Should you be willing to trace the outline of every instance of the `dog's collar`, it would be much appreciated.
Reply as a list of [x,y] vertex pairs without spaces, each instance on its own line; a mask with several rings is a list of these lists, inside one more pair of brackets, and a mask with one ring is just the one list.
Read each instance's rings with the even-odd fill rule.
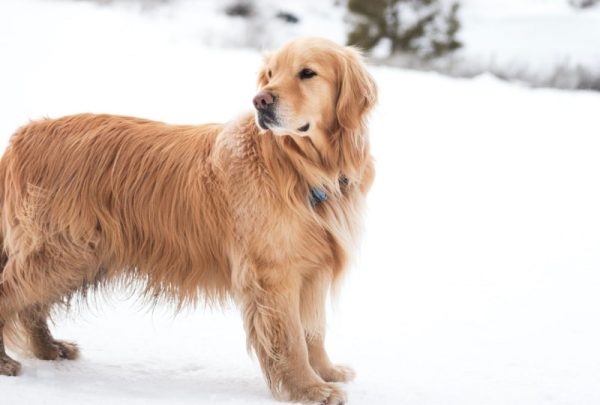
[[318,204],[327,200],[328,197],[326,193],[323,189],[316,187],[312,187],[310,190],[310,196],[309,194],[310,203],[313,208]]
[[[322,188],[316,187],[312,187],[310,190],[309,197],[310,203],[313,208],[322,202],[327,201],[328,197],[327,193]],[[340,175],[339,180],[340,187],[344,187],[348,185],[349,179],[344,175]]]

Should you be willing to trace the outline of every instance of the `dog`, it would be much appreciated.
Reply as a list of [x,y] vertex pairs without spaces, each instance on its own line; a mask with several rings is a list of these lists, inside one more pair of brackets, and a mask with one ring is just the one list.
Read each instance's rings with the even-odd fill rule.
[[174,125],[126,116],[84,114],[35,121],[17,130],[0,162],[0,234],[3,250],[0,259],[0,375],[18,375],[21,365],[6,354],[3,340],[21,342],[40,360],[77,359],[79,351],[75,344],[54,339],[46,323],[52,308],[94,289],[113,285],[132,287],[143,284],[143,293],[150,301],[165,300],[180,306],[203,300],[218,303],[231,299],[241,308],[249,348],[255,353],[274,398],[307,403],[343,404],[346,393],[336,383],[353,379],[353,369],[331,363],[324,347],[326,296],[339,282],[358,243],[363,205],[374,178],[374,166],[369,147],[367,117],[377,99],[377,88],[358,51],[320,38],[299,38],[288,43],[275,53],[266,56],[258,78],[259,92],[253,100],[255,111],[225,124]]

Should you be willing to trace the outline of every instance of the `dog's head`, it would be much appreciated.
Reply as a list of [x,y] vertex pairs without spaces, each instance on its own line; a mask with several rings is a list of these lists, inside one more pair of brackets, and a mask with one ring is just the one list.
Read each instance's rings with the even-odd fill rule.
[[256,123],[264,130],[270,129],[277,135],[309,136],[316,145],[326,143],[328,135],[338,130],[353,131],[362,125],[365,116],[376,102],[377,92],[375,82],[365,68],[360,53],[353,48],[340,46],[331,41],[318,38],[301,38],[289,42],[276,52],[266,57],[258,78],[259,90],[253,101],[256,111]]

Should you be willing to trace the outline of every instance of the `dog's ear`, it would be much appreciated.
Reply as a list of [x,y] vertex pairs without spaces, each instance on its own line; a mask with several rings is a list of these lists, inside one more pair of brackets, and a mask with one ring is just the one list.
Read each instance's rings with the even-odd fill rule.
[[370,111],[377,101],[377,87],[375,81],[365,67],[361,53],[356,49],[352,47],[346,47],[343,51],[340,62],[339,84],[337,104],[336,108],[337,118],[340,127],[345,130],[352,130],[356,129],[361,125],[365,115]]
[[268,72],[268,68],[267,68],[269,60],[271,56],[271,53],[264,52],[263,55],[263,61],[262,66],[259,71],[257,79],[257,84],[259,88],[264,86],[268,83],[269,79]]

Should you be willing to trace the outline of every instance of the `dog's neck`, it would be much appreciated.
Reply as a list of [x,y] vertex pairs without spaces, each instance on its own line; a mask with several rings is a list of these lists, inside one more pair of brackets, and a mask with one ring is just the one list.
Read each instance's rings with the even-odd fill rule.
[[298,175],[312,186],[316,186],[333,184],[335,180],[341,173],[343,169],[336,160],[331,159],[328,152],[327,147],[320,147],[315,144],[311,138],[292,135],[285,135],[283,136],[274,136],[273,140],[277,146],[282,158],[288,161]]
[[311,177],[312,172],[317,171],[328,178],[333,182],[337,182],[339,178],[343,177],[354,180],[360,180],[369,152],[369,146],[366,128],[362,126],[352,131],[336,128],[325,134],[318,143],[310,137],[293,135],[277,136],[275,140],[293,164],[298,172],[307,178]]
[[268,131],[258,135],[263,157],[275,182],[285,187],[280,189],[294,190],[297,197],[306,200],[307,196],[313,206],[325,201],[330,196],[338,195],[347,190],[350,184],[360,182],[368,154],[368,143],[356,143],[356,139],[338,130],[338,133],[328,134],[328,144],[323,147],[315,144],[309,137],[290,135],[276,135]]
[[[354,186],[361,183],[369,157],[368,143],[366,130],[362,127],[353,132],[338,128],[325,135],[326,143],[318,146],[308,136],[288,135],[276,135],[269,131],[262,131],[255,123],[254,116],[249,114],[235,125],[247,128],[238,132],[238,144],[242,147],[244,156],[255,156],[258,172],[265,174],[264,178],[265,184],[273,183],[273,190],[287,190],[282,198],[296,200],[289,202],[306,204],[310,200],[315,200],[315,195],[322,196],[321,192],[332,198],[349,190]],[[319,189],[316,193],[311,192]]]

